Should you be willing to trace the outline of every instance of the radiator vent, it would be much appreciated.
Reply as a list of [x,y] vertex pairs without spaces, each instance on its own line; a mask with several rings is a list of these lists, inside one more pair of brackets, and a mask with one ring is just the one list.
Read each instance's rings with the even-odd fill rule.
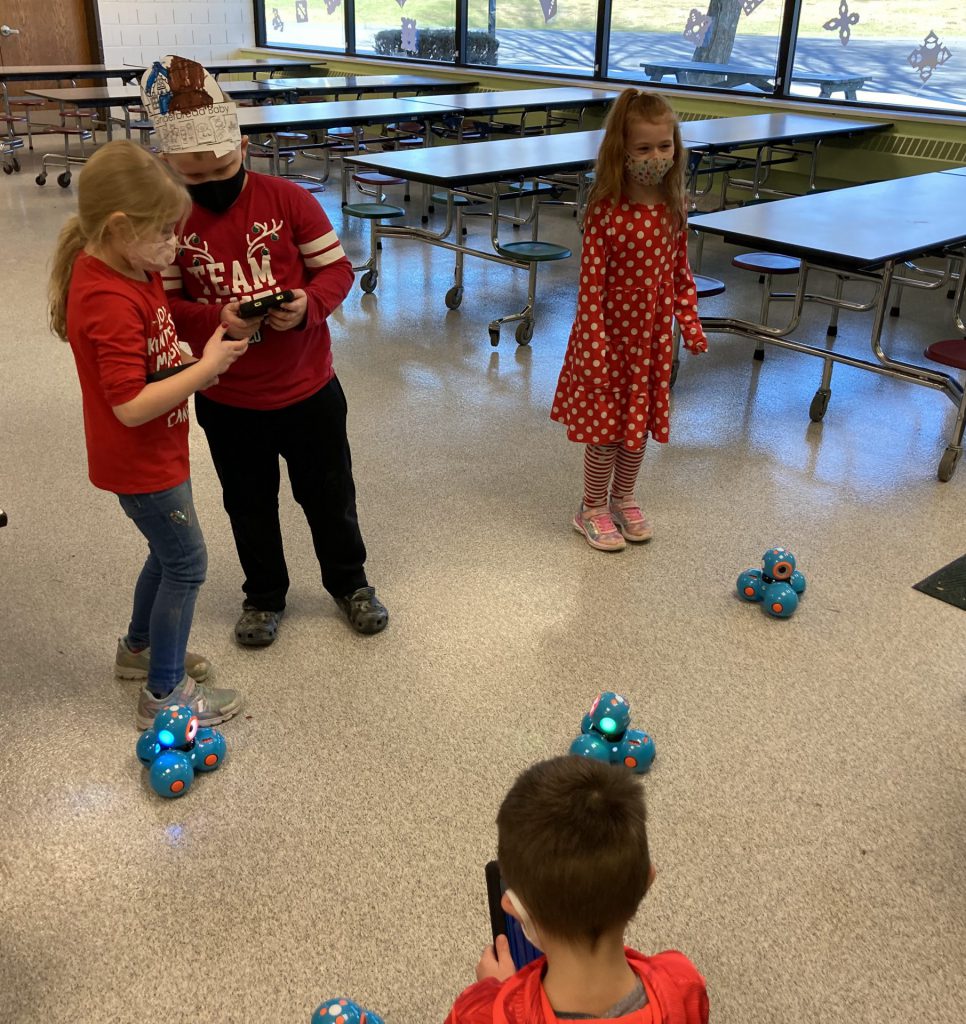
[[699,120],[703,120],[718,119],[721,115],[713,115],[703,112],[688,111],[686,112],[678,112],[678,118],[679,122],[687,122]]
[[910,159],[918,159],[959,165],[966,164],[966,141],[941,140],[904,135],[877,134],[866,139],[861,146],[861,150],[888,154]]

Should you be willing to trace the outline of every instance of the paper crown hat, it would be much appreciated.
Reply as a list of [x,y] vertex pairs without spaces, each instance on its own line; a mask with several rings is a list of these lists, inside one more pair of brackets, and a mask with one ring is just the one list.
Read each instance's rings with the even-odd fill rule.
[[162,150],[167,153],[185,153],[211,151],[219,158],[239,146],[241,140],[235,104],[227,99],[217,82],[201,64],[183,57],[168,55],[153,64],[141,78],[141,93],[147,113],[158,134]]

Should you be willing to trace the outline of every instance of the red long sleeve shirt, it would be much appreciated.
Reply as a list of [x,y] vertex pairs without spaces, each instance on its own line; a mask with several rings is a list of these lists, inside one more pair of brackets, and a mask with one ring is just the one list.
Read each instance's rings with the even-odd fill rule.
[[[641,979],[648,997],[647,1006],[619,1019],[627,1024],[707,1024],[709,1013],[707,993],[704,980],[692,963],[678,951],[667,951],[648,958],[631,949],[625,949],[628,963]],[[558,1024],[559,1019],[548,1001],[541,980],[546,960],[542,957],[524,967],[505,982],[488,979],[470,986],[457,999],[445,1024]]]
[[179,335],[198,356],[220,321],[222,307],[234,299],[243,301],[290,289],[304,289],[308,306],[302,325],[280,333],[264,323],[249,350],[205,395],[216,402],[252,409],[275,409],[289,406],[314,394],[333,377],[330,335],[325,318],[342,303],[353,283],[352,267],[327,216],[313,196],[286,179],[249,172],[241,195],[227,211],[217,214],[195,204],[181,234],[176,262],[162,274]]

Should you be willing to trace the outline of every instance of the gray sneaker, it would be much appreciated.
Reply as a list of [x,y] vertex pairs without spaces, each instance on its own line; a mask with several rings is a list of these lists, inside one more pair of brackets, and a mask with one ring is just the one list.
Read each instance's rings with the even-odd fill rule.
[[198,716],[200,728],[216,726],[236,715],[242,705],[242,698],[236,690],[207,687],[197,683],[189,676],[185,676],[181,683],[168,695],[162,698],[155,697],[146,687],[141,690],[136,715],[137,728],[142,731],[151,727],[155,717],[160,710],[173,704],[189,705]]

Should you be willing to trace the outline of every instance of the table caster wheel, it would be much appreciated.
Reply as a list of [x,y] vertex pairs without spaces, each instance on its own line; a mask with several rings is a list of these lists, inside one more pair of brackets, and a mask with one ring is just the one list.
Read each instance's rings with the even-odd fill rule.
[[360,286],[363,291],[368,294],[374,292],[378,281],[378,276],[377,272],[373,270],[368,270],[362,277],[360,281]]
[[810,405],[809,412],[810,419],[814,422],[821,422],[824,417],[827,410],[830,399],[830,391],[823,391],[819,390],[814,396]]
[[671,372],[669,382],[669,388],[673,388],[675,384],[678,374],[680,363],[680,359],[674,359],[672,362]]
[[57,182],[60,187],[65,189],[69,187],[71,182],[71,174],[68,172],[64,172],[57,176]]
[[518,344],[522,346],[529,344],[533,335],[533,321],[524,321],[519,323],[515,332],[515,338]]
[[448,309],[454,310],[460,307],[463,297],[463,286],[457,285],[448,290],[445,296],[445,303]]
[[955,472],[957,464],[962,453],[962,449],[949,446],[945,451],[940,462],[937,475],[940,482],[947,482],[951,479]]
[[8,175],[12,174],[14,169],[12,164],[4,164],[2,169],[4,174]]
[[35,181],[38,186],[45,186],[47,178],[46,174],[42,173],[36,176]]
[[499,345],[500,337],[500,332],[499,328],[489,328],[489,337],[491,346],[496,347]]

